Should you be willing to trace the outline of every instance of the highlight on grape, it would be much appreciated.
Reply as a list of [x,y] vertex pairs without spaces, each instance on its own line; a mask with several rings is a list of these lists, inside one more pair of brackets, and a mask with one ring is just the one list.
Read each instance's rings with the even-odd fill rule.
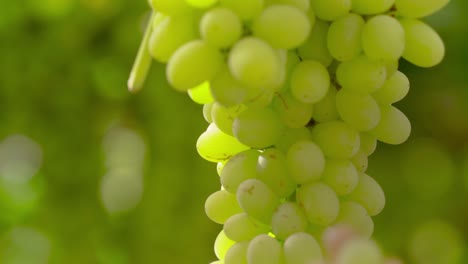
[[[166,79],[175,90],[187,93],[194,102],[203,105],[203,116],[209,124],[206,131],[199,137],[196,147],[201,157],[216,164],[221,188],[206,199],[205,210],[208,218],[223,226],[214,244],[218,264],[310,264],[330,261],[340,264],[369,264],[400,263],[395,259],[385,259],[384,254],[371,238],[374,230],[373,217],[382,211],[386,202],[384,191],[373,177],[367,174],[368,158],[375,150],[378,142],[395,145],[405,142],[411,134],[410,120],[393,104],[403,99],[409,91],[410,82],[398,66],[401,58],[419,67],[431,67],[441,63],[445,53],[444,45],[439,35],[421,19],[438,11],[448,4],[447,0],[184,0],[150,0],[152,14],[128,82],[129,90],[135,92],[141,89],[153,59],[166,65]],[[354,239],[332,239],[335,226],[346,226],[344,233],[352,231]],[[339,250],[330,250],[334,243],[342,243]],[[412,250],[417,259],[418,250]]]

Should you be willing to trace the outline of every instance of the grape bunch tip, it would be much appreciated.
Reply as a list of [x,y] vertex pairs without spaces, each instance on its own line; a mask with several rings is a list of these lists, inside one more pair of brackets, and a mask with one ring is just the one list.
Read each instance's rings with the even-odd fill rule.
[[[431,67],[440,63],[445,55],[444,43],[436,31],[420,19],[438,11],[448,4],[448,0],[149,0],[152,13],[128,82],[129,91],[136,92],[142,88],[153,59],[165,65],[167,82],[177,91],[186,92],[194,102],[203,105],[203,115],[209,125],[195,145],[201,157],[216,164],[221,188],[208,197],[205,204],[205,212],[211,220],[224,226],[215,241],[214,250],[220,264],[300,264],[323,263],[344,264],[371,264],[402,263],[395,259],[385,259],[377,244],[370,239],[374,229],[373,217],[382,211],[386,202],[384,192],[377,181],[366,173],[369,157],[375,151],[378,141],[394,145],[404,143],[411,134],[411,121],[394,104],[406,96],[410,88],[408,77],[397,69],[401,58],[419,67]],[[330,230],[345,225],[360,238],[340,246],[339,254],[329,248],[341,242],[330,239]],[[346,241],[346,231],[340,235]]]

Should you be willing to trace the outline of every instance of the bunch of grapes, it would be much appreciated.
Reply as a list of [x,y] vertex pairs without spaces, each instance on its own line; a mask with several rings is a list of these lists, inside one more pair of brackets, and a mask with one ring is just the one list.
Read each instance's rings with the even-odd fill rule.
[[[448,0],[193,0],[150,0],[150,4],[154,11],[129,81],[129,90],[136,91],[141,88],[153,58],[161,63],[167,63],[166,74],[168,82],[175,90],[187,92],[194,101],[204,105],[203,114],[209,126],[197,141],[197,150],[204,159],[217,163],[222,188],[208,197],[205,207],[208,218],[224,226],[215,243],[216,263],[233,264],[309,264],[325,258],[320,237],[332,225],[347,225],[365,238],[370,238],[374,229],[372,217],[380,213],[385,204],[384,192],[376,181],[366,173],[368,158],[375,150],[378,141],[390,144],[401,144],[410,136],[411,127],[408,118],[392,105],[405,97],[409,89],[409,79],[397,69],[400,57],[420,67],[432,67],[444,58],[444,45],[437,33],[418,18],[432,14],[446,5]],[[364,250],[369,244],[363,243],[358,259],[354,253],[339,259],[338,264],[383,264],[383,257],[371,250]]]

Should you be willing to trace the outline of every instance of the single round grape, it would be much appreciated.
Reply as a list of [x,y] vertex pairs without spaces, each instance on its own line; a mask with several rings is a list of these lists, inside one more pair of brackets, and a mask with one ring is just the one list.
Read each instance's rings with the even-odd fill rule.
[[364,19],[360,16],[354,13],[350,13],[343,17],[334,21],[330,26],[327,37],[327,46],[330,53],[335,59],[341,61],[345,61],[350,60],[358,56],[361,52],[361,32],[363,27],[365,23]]
[[233,241],[226,236],[223,230],[221,230],[216,239],[214,245],[214,249],[216,257],[220,260],[224,260],[226,253],[229,249],[229,248],[235,244],[235,241]]
[[221,7],[217,7],[210,10],[205,13],[202,18],[200,22],[200,32],[203,39],[208,43],[217,47],[222,48],[227,48],[232,46],[241,36],[243,32],[243,28],[242,22],[236,14],[230,9]]
[[336,264],[376,264],[384,262],[384,258],[382,253],[376,242],[366,239],[361,238],[359,239],[354,239],[345,244],[338,254]]
[[306,60],[299,63],[295,66],[291,75],[291,87],[290,87],[292,95],[298,100],[305,103],[315,103],[321,100],[325,97],[327,92],[330,85],[330,77],[328,72],[326,68],[320,63],[316,61]]
[[220,176],[221,183],[224,188],[229,192],[235,194],[237,191],[239,185],[244,181],[256,177],[256,167],[258,158],[260,154],[259,152],[255,150],[250,149],[237,154],[229,159],[224,166]]
[[285,259],[287,264],[311,263],[320,262],[323,258],[322,250],[317,240],[311,235],[307,233],[303,232],[298,232],[289,236],[285,241],[283,246],[283,250]]
[[395,0],[395,5],[397,12],[397,14],[403,17],[412,18],[419,18],[431,15],[441,9],[449,3],[449,0]]
[[365,94],[375,92],[382,86],[386,79],[386,68],[384,64],[379,62],[373,61],[363,55],[361,55],[349,61],[346,61],[340,64],[337,69],[336,74],[338,82],[344,89],[348,89],[351,91]]
[[270,226],[261,223],[257,221],[244,212],[242,212],[231,216],[224,224],[223,230],[226,236],[230,239],[237,242],[248,241],[252,239],[258,235],[266,233],[270,231]]
[[380,213],[383,209],[385,205],[385,196],[383,191],[379,184],[371,177],[364,173],[359,173],[359,182],[358,184],[352,193],[348,195],[348,198],[362,205],[367,211],[370,216],[374,216]]
[[312,128],[312,139],[322,150],[327,157],[333,158],[344,159],[348,159],[355,155],[359,149],[360,143],[359,133],[354,129],[352,127],[341,121],[330,121],[332,122],[320,123],[316,125]]
[[358,183],[359,179],[358,173],[355,166],[349,160],[337,159],[327,159],[323,174],[323,181],[327,184],[340,196],[346,195],[352,192],[356,187]]
[[287,163],[291,178],[298,184],[303,184],[308,182],[315,181],[321,178],[325,165],[325,158],[323,153],[319,146],[317,146],[314,142],[310,141],[300,141],[293,144],[289,149],[287,153]]
[[332,21],[344,16],[351,10],[352,2],[351,0],[311,0],[310,2],[311,6],[315,13],[317,17],[323,20]]
[[403,58],[417,66],[422,67],[431,67],[440,63],[445,55],[445,47],[442,40],[435,30],[423,22],[415,19],[401,19],[400,22],[404,29],[405,33],[405,49],[403,53]]
[[273,48],[280,49],[294,49],[303,43],[308,37],[311,27],[308,19],[305,13],[298,8],[286,5],[272,5],[263,10],[263,12],[253,21],[252,30],[254,35],[267,41]]
[[279,205],[276,209],[273,215],[271,223],[272,231],[278,239],[284,240],[289,236],[293,234],[298,232],[305,231],[308,225],[307,218],[302,210],[296,203],[291,202],[287,202]]
[[242,212],[242,210],[237,203],[236,196],[224,190],[220,190],[210,195],[207,199],[205,203],[205,211],[208,217],[213,221],[217,223],[222,224],[230,217],[235,214]]
[[275,109],[278,113],[282,121],[287,127],[294,128],[298,128],[306,126],[310,121],[312,117],[313,113],[313,104],[304,103],[295,99],[292,95],[288,93],[284,93],[277,96],[274,100],[273,104]]
[[409,93],[410,83],[407,76],[401,72],[397,71],[387,79],[383,85],[379,90],[372,94],[372,97],[380,104],[389,105],[397,102],[401,100]]
[[375,152],[377,145],[377,141],[376,137],[367,132],[364,132],[360,133],[360,150],[368,156],[369,156]]
[[217,73],[219,69],[223,64],[223,60],[220,52],[204,42],[200,40],[196,40],[187,43],[178,49],[172,56],[167,65],[166,75],[169,82],[173,88],[180,91],[184,91],[196,86],[208,80],[211,80]]
[[275,210],[279,203],[279,199],[276,195],[266,184],[261,181],[257,179],[248,179],[241,183],[238,188],[236,196],[241,208],[248,214],[254,218],[264,223],[271,223],[271,218]]
[[249,241],[243,241],[245,242],[240,242],[233,245],[227,252],[225,256],[224,263],[225,264],[248,264],[247,261],[247,251],[249,243]]
[[296,194],[296,199],[300,207],[304,209],[306,215],[309,221],[313,224],[321,226],[326,226],[332,223],[337,217],[340,210],[340,203],[336,194],[329,186],[323,183],[317,182],[319,183],[311,183],[303,185],[299,188]]
[[346,225],[350,226],[353,230],[362,236],[366,238],[370,238],[373,232],[374,228],[374,224],[371,217],[370,217],[365,208],[361,205],[355,202],[351,201],[347,201],[340,204],[340,211],[338,216],[333,225]]
[[257,169],[257,178],[263,182],[279,197],[287,197],[291,195],[296,189],[296,183],[290,178],[285,155],[277,149],[273,148],[269,148],[262,152],[258,158]]
[[281,264],[282,254],[282,248],[280,243],[276,239],[264,234],[263,234],[254,238],[249,244],[247,251],[247,263],[258,264]]
[[267,107],[262,109],[248,109],[237,116],[233,124],[233,130],[234,134],[239,141],[253,148],[265,148],[274,145],[282,134],[284,128],[277,113]]
[[336,96],[336,106],[339,114],[343,121],[347,123],[357,130],[362,131],[367,131],[372,129],[377,126],[380,120],[381,116],[379,105],[376,102],[371,95],[364,95],[352,92],[345,89],[341,89]]
[[257,87],[273,87],[278,80],[277,78],[281,71],[281,62],[275,50],[268,44],[262,40],[254,37],[246,37],[237,42],[230,51],[228,61],[230,70],[233,76],[248,86]]
[[398,145],[404,142],[409,138],[411,131],[411,126],[410,122],[406,116],[401,111],[396,108],[392,106],[381,106],[381,119],[378,125],[373,129],[368,132],[378,139],[378,140],[388,144]]

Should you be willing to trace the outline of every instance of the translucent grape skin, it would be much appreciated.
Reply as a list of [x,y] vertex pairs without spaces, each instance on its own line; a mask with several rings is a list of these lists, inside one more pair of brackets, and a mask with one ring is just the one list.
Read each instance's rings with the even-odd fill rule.
[[327,159],[325,168],[323,174],[323,181],[331,187],[337,194],[341,196],[346,195],[350,193],[355,189],[359,182],[359,178],[357,170],[353,163],[348,160],[334,159]]
[[284,128],[277,114],[272,110],[268,108],[262,109],[248,109],[240,114],[234,121],[233,126],[233,130],[234,134],[239,141],[253,148],[261,149],[274,145],[282,134]]
[[220,6],[228,8],[234,11],[241,19],[245,21],[249,21],[261,13],[262,9],[264,6],[264,0],[219,0],[219,2]]
[[237,202],[236,196],[224,190],[220,190],[210,195],[207,199],[205,203],[205,211],[208,217],[213,221],[220,224],[224,224],[227,219],[233,215],[241,212],[242,211]]
[[298,232],[305,231],[308,225],[307,219],[304,213],[300,207],[295,203],[290,202],[286,202],[278,206],[273,214],[271,223],[272,231],[278,239],[283,240],[289,236],[293,234]]
[[443,42],[439,35],[429,26],[423,22],[416,19],[401,19],[400,22],[404,29],[405,33],[405,49],[402,57],[415,65],[421,67],[431,67],[440,63],[445,55],[445,47]]
[[333,57],[337,60],[341,61],[345,61],[350,60],[358,56],[361,52],[361,32],[365,22],[361,16],[351,13],[337,20],[333,21],[328,31],[327,41],[328,49]]
[[396,10],[397,10],[397,14],[403,17],[410,18],[419,18],[431,15],[441,9],[448,4],[450,0],[395,0]]
[[344,89],[348,89],[354,92],[366,94],[367,93],[371,93],[376,91],[382,86],[386,79],[386,69],[385,64],[374,61],[372,61],[365,56],[363,55],[357,57],[352,60],[343,62],[338,66],[336,74],[338,82]]
[[344,159],[348,159],[355,155],[359,149],[360,145],[360,140],[359,133],[353,128],[345,123],[341,121],[330,121],[332,122],[320,123],[316,125],[312,128],[312,139],[322,150],[327,157],[333,158]]
[[232,136],[233,134],[232,126],[235,118],[244,111],[246,107],[242,105],[237,105],[229,107],[224,107],[219,102],[215,102],[212,107],[211,114],[213,121],[220,130],[225,133]]
[[378,246],[374,241],[366,239],[354,239],[345,244],[338,254],[336,263],[339,264],[383,264],[384,260],[383,255]]
[[172,87],[180,91],[185,91],[202,83],[213,78],[217,73],[223,63],[222,55],[218,50],[200,40],[196,40],[187,43],[176,50],[168,62],[166,72],[167,78]]
[[269,148],[264,151],[260,154],[258,158],[257,169],[257,178],[266,184],[277,196],[282,198],[290,196],[296,189],[296,184],[289,176],[286,159],[285,155],[279,150],[275,148]]
[[270,231],[270,226],[261,223],[257,221],[244,212],[230,216],[225,223],[223,229],[226,236],[230,239],[237,242],[249,241],[258,235],[266,233]]
[[336,120],[340,117],[336,108],[336,96],[337,92],[336,88],[332,83],[329,88],[325,97],[314,105],[314,108],[313,119],[318,122],[326,122]]
[[299,205],[299,206],[303,208],[309,221],[314,224],[321,226],[326,226],[332,223],[337,218],[340,207],[338,198],[335,192],[328,185],[318,182],[320,183],[314,183],[303,185],[299,188],[296,195],[296,199]]
[[315,103],[319,101],[324,98],[327,92],[330,85],[330,77],[328,72],[326,68],[320,63],[316,61],[310,60],[304,60],[296,65],[293,70],[291,74],[291,87],[290,87],[292,95],[298,100],[305,103]]
[[188,94],[189,96],[192,100],[193,101],[198,104],[205,104],[212,103],[214,100],[210,90],[210,86],[208,82],[205,82],[195,87],[188,90]]
[[216,101],[222,105],[227,107],[240,104],[247,98],[248,88],[241,83],[233,77],[231,73],[227,67],[223,67],[223,68],[210,82],[210,88],[212,95]]
[[367,57],[373,60],[388,62],[397,61],[399,60],[403,53],[405,48],[405,34],[403,28],[397,19],[387,15],[379,15],[373,17],[367,21],[362,30],[362,36],[361,40],[363,49]]
[[242,23],[238,16],[234,12],[227,8],[217,7],[206,12],[203,16],[200,22],[200,32],[204,40],[208,43],[217,47],[222,48],[227,48],[233,45],[241,36],[243,32]]
[[318,180],[322,175],[325,165],[325,158],[323,153],[319,146],[311,141],[298,141],[291,146],[288,151],[286,158],[290,176],[296,183],[301,184]]
[[383,191],[379,184],[371,177],[364,173],[359,173],[359,182],[358,184],[351,194],[348,195],[348,198],[359,203],[364,207],[365,207],[370,216],[374,216],[380,213],[383,209],[385,205],[385,196]]
[[274,238],[264,234],[256,237],[250,242],[247,251],[247,263],[258,264],[281,264],[283,256],[281,244]]
[[368,132],[378,139],[378,140],[388,144],[396,145],[400,144],[404,142],[409,138],[411,131],[411,125],[408,119],[401,111],[394,107],[389,105],[390,106],[381,106],[381,113],[382,115],[381,120],[377,126],[373,129]]
[[248,179],[240,184],[236,196],[241,208],[248,214],[256,219],[265,223],[270,223],[272,215],[279,203],[279,198],[274,193],[266,184],[261,181],[257,179]]
[[397,71],[387,79],[381,88],[376,92],[371,95],[379,104],[388,105],[395,103],[403,99],[409,92],[410,84],[407,76],[401,72]]
[[221,230],[221,231],[218,235],[215,241],[214,248],[215,254],[218,259],[222,261],[224,258],[226,254],[226,253],[229,249],[229,248],[235,244],[235,241],[233,241],[226,236],[223,230]]
[[233,245],[226,253],[224,261],[224,264],[248,264],[247,261],[247,251],[249,243],[249,241],[243,241],[245,242],[240,242]]
[[254,35],[267,41],[273,48],[280,49],[292,49],[297,47],[303,43],[307,38],[311,29],[311,25],[305,13],[296,7],[285,5],[272,5],[263,10],[263,11],[254,21],[252,27],[253,33]]
[[311,235],[307,233],[303,232],[298,232],[289,236],[285,241],[283,246],[283,250],[286,262],[286,263],[290,264],[309,263],[315,263],[316,260],[318,264],[323,259],[322,250],[317,240]]
[[352,11],[359,14],[366,15],[371,15],[376,14],[383,13],[389,10],[395,2],[395,0],[353,0],[352,3]]
[[328,66],[332,63],[333,59],[327,47],[327,36],[329,29],[329,23],[320,20],[316,20],[309,36],[305,42],[298,48],[298,52],[299,56],[303,59],[310,60],[314,60],[320,62],[323,66]]
[[271,46],[261,39],[253,37],[247,37],[238,41],[232,48],[229,54],[228,62],[230,70],[233,76],[238,80],[250,87],[271,87],[275,85],[278,80],[277,77],[280,73],[281,62],[276,52]]
[[229,192],[235,194],[240,184],[247,179],[251,179],[256,177],[256,167],[258,158],[260,154],[259,152],[255,150],[250,149],[237,154],[228,160],[224,166],[220,176],[220,180],[223,187]]
[[285,126],[292,128],[298,128],[306,126],[312,118],[314,106],[311,104],[304,103],[295,99],[292,95],[288,93],[284,93],[279,95],[274,99],[273,106],[280,116],[281,119]]
[[381,118],[381,115],[379,106],[372,96],[355,93],[343,89],[337,92],[336,99],[336,107],[340,116],[343,120],[354,128],[360,131],[367,131],[372,129],[377,126]]
[[324,20],[331,21],[335,20],[347,14],[351,10],[352,0],[311,0],[311,6],[315,13],[317,17]]
[[351,201],[345,201],[340,204],[340,211],[333,225],[348,225],[359,234],[366,238],[370,238],[373,232],[374,228],[374,224],[371,218],[364,207],[358,203]]

